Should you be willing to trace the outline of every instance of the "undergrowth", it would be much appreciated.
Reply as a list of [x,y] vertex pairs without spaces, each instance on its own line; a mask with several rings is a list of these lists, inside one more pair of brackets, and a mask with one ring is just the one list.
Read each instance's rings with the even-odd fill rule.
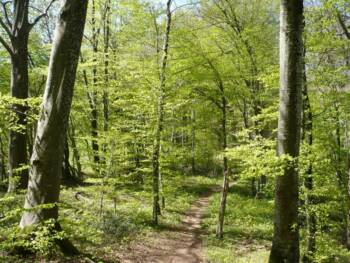
[[[165,206],[158,226],[154,226],[151,221],[152,213],[152,199],[151,180],[146,180],[143,185],[127,183],[123,180],[117,179],[102,180],[98,178],[90,178],[81,186],[69,188],[62,187],[59,208],[59,221],[64,231],[61,235],[68,237],[79,250],[90,258],[98,258],[97,262],[105,262],[104,259],[115,250],[127,245],[132,241],[143,238],[150,232],[178,226],[185,213],[199,196],[211,190],[218,180],[201,176],[184,176],[180,174],[170,174],[165,176],[163,184],[163,194],[165,198]],[[54,239],[58,236],[52,236],[45,226],[39,227],[31,238],[24,238],[24,233],[19,229],[18,224],[22,211],[24,193],[17,195],[7,195],[0,199],[2,217],[0,225],[0,262],[33,262],[34,258],[39,259],[44,258],[57,259],[63,263],[64,257],[54,249]],[[35,255],[27,255],[27,258],[11,255],[7,252],[19,242],[30,249]],[[77,259],[73,262],[86,262],[83,260]]]

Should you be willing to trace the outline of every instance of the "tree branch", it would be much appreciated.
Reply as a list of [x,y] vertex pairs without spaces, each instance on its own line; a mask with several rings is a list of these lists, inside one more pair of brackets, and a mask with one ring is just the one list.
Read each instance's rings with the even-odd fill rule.
[[30,24],[30,29],[32,29],[43,17],[47,17],[48,16],[48,12],[51,7],[53,4],[53,3],[57,1],[58,0],[51,0],[51,1],[48,6],[47,6],[45,10],[42,14],[35,18],[33,22],[31,23]]
[[171,9],[171,13],[173,13],[177,10],[187,6],[190,6],[200,4],[200,1],[196,2],[187,3],[179,6],[176,6],[172,11]]
[[6,6],[7,4],[12,3],[12,0],[8,0],[10,1],[1,2],[5,17],[7,23],[10,29],[12,26],[12,24],[9,18]]
[[0,25],[5,31],[7,35],[11,38],[13,37],[11,36],[13,36],[11,31],[10,29],[5,23],[0,16]]
[[3,39],[1,35],[0,36],[0,42],[12,57],[14,54],[13,50],[10,44],[9,44]]
[[223,107],[220,102],[213,97],[208,94],[200,89],[201,88],[194,88],[193,90],[198,94],[203,96],[204,97],[208,100],[210,101],[221,110],[223,109]]
[[350,40],[350,34],[349,30],[346,25],[343,19],[341,14],[340,13],[338,9],[337,11],[337,17],[339,24],[341,27],[346,37],[346,38]]

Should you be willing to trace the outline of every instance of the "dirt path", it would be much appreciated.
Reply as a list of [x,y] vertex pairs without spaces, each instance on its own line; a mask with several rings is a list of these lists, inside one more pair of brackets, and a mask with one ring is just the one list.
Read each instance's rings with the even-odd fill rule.
[[131,247],[128,251],[129,253],[122,255],[121,262],[126,263],[187,263],[199,263],[204,262],[202,251],[202,243],[201,236],[202,232],[201,227],[204,211],[208,205],[210,194],[207,195],[200,198],[194,203],[186,214],[184,219],[183,219],[181,227],[171,230],[164,231],[153,234],[147,239],[147,243],[143,243],[138,242]]

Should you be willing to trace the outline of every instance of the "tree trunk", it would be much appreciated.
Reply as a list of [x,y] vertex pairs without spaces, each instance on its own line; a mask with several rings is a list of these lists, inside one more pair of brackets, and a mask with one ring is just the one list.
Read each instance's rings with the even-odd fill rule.
[[273,240],[269,262],[274,263],[286,262],[291,263],[298,263],[300,258],[299,243],[298,210],[298,183],[297,160],[299,155],[300,141],[301,113],[302,106],[303,66],[302,67],[303,47],[302,35],[303,29],[303,0],[282,0],[281,5],[280,55],[280,104],[278,128],[278,139],[277,152],[278,156],[287,155],[295,159],[284,167],[284,175],[277,177],[276,182],[274,226],[274,233]]
[[3,148],[3,144],[1,134],[0,135],[0,180],[2,181],[6,179],[7,177],[6,171],[5,154]]
[[98,31],[96,28],[96,10],[95,1],[93,0],[92,3],[92,37],[93,59],[93,70],[92,68],[93,76],[93,82],[92,80],[93,87],[93,91],[89,92],[89,96],[91,112],[91,130],[92,142],[91,140],[93,155],[94,164],[97,171],[100,161],[99,151],[98,134],[98,122],[97,97],[97,91],[96,93],[97,87],[97,67],[98,45]]
[[[350,241],[350,234],[348,235],[348,231],[350,232],[350,222],[348,219],[348,209],[347,204],[348,200],[348,190],[349,186],[347,184],[347,179],[345,175],[342,170],[342,148],[344,148],[342,144],[341,137],[341,124],[339,107],[339,102],[335,101],[333,104],[334,108],[334,121],[336,125],[335,130],[335,138],[336,145],[333,156],[333,161],[335,170],[335,174],[339,189],[342,194],[341,204],[341,208],[343,215],[343,228],[345,236],[343,240],[343,245],[347,246]],[[347,134],[345,131],[345,136]]]
[[[347,205],[342,205],[346,207],[344,208],[348,210],[346,212],[345,225],[345,235],[346,233],[345,240],[345,244],[348,250],[350,250],[350,154],[348,151],[347,158],[347,162],[348,176],[347,181],[348,179],[346,193]],[[345,134],[347,143],[349,141],[348,134],[346,131]]]
[[107,143],[108,138],[109,122],[109,54],[110,36],[111,2],[110,0],[107,0],[105,4],[103,18],[103,42],[104,48],[103,46],[104,56],[104,83],[102,99],[103,105],[103,121],[104,141],[102,147],[103,154],[100,159],[101,163],[103,167],[103,173],[105,173],[106,165]]
[[68,185],[77,183],[78,179],[77,173],[72,165],[71,166],[70,159],[70,152],[68,140],[68,136],[67,136],[64,148],[63,160],[62,165],[62,181],[66,184]]
[[[104,125],[104,132],[108,132],[109,122],[109,51],[110,39],[111,7],[111,0],[107,0],[105,9],[106,7],[104,18],[104,83],[105,85],[103,93],[103,105]],[[104,153],[106,149],[106,145],[104,145]]]
[[[22,228],[40,223],[48,219],[58,220],[58,206],[59,198],[63,156],[69,117],[80,50],[83,34],[87,10],[88,1],[74,0],[66,0],[63,4],[62,8],[59,14],[59,20],[56,27],[55,38],[52,49],[45,92],[34,145],[31,159],[30,178],[24,208],[28,209],[23,215],[20,224]],[[66,249],[67,242],[58,241],[62,249]],[[49,206],[41,207],[48,204]]]
[[153,170],[153,217],[152,217],[154,224],[158,225],[158,216],[161,212],[160,200],[159,195],[160,172],[159,168],[160,164],[161,134],[163,129],[164,109],[164,103],[166,74],[166,70],[168,57],[169,43],[171,27],[172,14],[170,9],[171,7],[172,0],[167,0],[167,8],[166,12],[167,16],[166,27],[164,42],[163,51],[163,55],[161,63],[160,74],[160,83],[158,92],[157,113],[157,119],[155,135],[155,140],[152,160]]
[[191,120],[192,124],[191,131],[191,166],[192,174],[195,174],[196,172],[195,158],[196,152],[196,112],[193,108],[191,112]]
[[[216,232],[216,237],[221,238],[223,237],[223,229],[226,206],[227,197],[229,189],[229,178],[228,161],[226,156],[224,154],[223,163],[223,185],[221,198],[219,212],[219,217],[218,224]],[[220,90],[222,94],[222,127],[223,147],[223,151],[224,153],[227,147],[227,138],[226,125],[227,117],[226,115],[227,103],[224,91],[224,87],[222,81],[219,81],[220,86]]]
[[[12,47],[11,62],[12,66],[11,81],[11,93],[14,98],[21,99],[28,99],[28,87],[29,83],[28,74],[28,43],[30,28],[28,17],[29,0],[13,0],[14,19],[11,31],[12,31],[11,41]],[[27,187],[28,179],[28,168],[22,169],[22,167],[27,165],[28,161],[27,154],[27,138],[26,127],[27,121],[26,116],[27,106],[19,103],[11,105],[16,115],[16,120],[15,125],[20,127],[20,129],[10,130],[9,139],[9,181],[8,192],[14,192],[17,188],[24,189]]]
[[[306,170],[304,184],[306,191],[305,199],[306,213],[307,237],[306,253],[303,257],[303,263],[310,263],[315,262],[314,258],[316,250],[316,232],[317,228],[316,221],[316,215],[311,206],[314,204],[314,198],[312,194],[313,188],[313,169],[311,161]],[[310,155],[313,142],[313,116],[308,92],[306,71],[305,60],[305,51],[304,49],[303,66],[303,109],[302,136],[302,140],[305,141],[309,148],[307,152],[309,156]]]
[[70,126],[70,132],[68,132],[69,138],[70,139],[73,151],[73,167],[75,167],[77,175],[76,173],[76,175],[78,179],[82,179],[82,169],[80,159],[80,154],[76,143],[75,134],[75,126],[72,116],[70,119],[70,123],[69,128]]

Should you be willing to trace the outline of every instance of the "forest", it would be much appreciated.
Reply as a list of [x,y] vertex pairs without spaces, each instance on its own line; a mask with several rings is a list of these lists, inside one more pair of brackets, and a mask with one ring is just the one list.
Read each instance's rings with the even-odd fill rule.
[[0,0],[0,262],[135,263],[141,262],[212,263],[350,263],[350,0],[14,0]]

